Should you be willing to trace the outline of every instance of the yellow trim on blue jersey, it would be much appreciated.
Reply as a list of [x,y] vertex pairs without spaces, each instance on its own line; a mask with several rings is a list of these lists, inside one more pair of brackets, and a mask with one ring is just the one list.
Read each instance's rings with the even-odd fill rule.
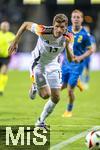
[[72,27],[72,32],[75,34],[80,32],[82,28],[82,25],[78,31],[75,31]]
[[86,47],[88,48],[92,48],[91,44],[90,46]]

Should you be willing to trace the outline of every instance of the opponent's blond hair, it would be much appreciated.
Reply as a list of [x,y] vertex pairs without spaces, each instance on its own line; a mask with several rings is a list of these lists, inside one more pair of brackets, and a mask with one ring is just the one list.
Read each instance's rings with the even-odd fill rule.
[[80,13],[82,18],[84,18],[84,16],[83,12],[77,9],[76,9],[72,11],[71,15],[74,13]]

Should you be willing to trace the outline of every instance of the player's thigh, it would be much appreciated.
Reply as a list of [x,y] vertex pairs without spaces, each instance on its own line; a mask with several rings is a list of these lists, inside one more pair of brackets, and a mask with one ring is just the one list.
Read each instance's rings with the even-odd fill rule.
[[8,58],[0,58],[0,71],[2,74],[6,74],[8,70],[8,65],[10,61],[10,57],[6,57]]
[[61,70],[57,70],[50,72],[46,72],[48,82],[51,89],[57,89],[61,88],[61,81],[62,75],[61,74]]
[[35,69],[35,78],[37,86],[37,87],[39,94],[42,98],[46,99],[51,95],[51,91],[48,83],[46,75],[41,72],[41,71],[37,69],[36,71]]
[[66,88],[67,88],[68,81],[69,77],[69,73],[64,73],[66,74],[62,73],[62,83],[61,90],[65,89]]
[[0,70],[1,74],[7,74],[8,69],[8,65],[4,64],[2,65]]
[[52,72],[47,73],[47,77],[49,85],[51,89],[51,98],[54,103],[57,103],[59,101],[60,97],[61,82],[62,77],[60,68],[59,70],[56,70]]
[[78,80],[79,76],[79,74],[72,73],[72,75],[71,73],[68,81],[68,85],[73,88],[77,85]]

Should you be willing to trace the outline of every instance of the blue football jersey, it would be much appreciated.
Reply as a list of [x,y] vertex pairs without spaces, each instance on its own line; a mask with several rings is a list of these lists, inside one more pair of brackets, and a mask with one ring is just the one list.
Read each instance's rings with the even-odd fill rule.
[[96,42],[95,37],[92,35],[90,35],[91,44],[95,44]]
[[73,47],[74,53],[75,55],[79,56],[86,52],[87,48],[91,46],[91,42],[90,35],[83,27],[79,32],[74,33],[72,30],[72,26],[69,26],[68,29],[68,31],[73,33],[74,37],[74,43]]
[[[69,32],[73,33],[74,37],[74,41],[73,48],[74,55],[79,56],[85,53],[86,52],[88,47],[91,47],[91,43],[92,45],[91,41],[91,37],[89,33],[83,28],[79,31],[80,32],[74,33],[72,30],[72,26],[69,26],[68,29]],[[62,64],[65,63],[69,63],[65,61],[67,61],[66,55],[66,51],[64,50],[62,53],[63,60]],[[93,42],[93,39],[92,40]]]

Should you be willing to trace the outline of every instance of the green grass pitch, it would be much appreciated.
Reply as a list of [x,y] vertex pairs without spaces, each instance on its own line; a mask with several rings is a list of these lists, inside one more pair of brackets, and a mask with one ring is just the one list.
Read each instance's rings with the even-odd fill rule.
[[[81,92],[77,89],[75,90],[76,98],[76,99],[73,112],[73,117],[71,118],[63,118],[61,117],[66,107],[66,101],[68,98],[68,96],[66,96],[66,90],[62,91],[61,94],[61,99],[59,103],[56,107],[53,113],[47,119],[47,124],[51,124],[51,146],[68,139],[74,136],[95,126],[100,126],[100,72],[92,72],[91,74],[90,87],[87,91]],[[40,114],[46,101],[37,96],[35,100],[31,101],[28,96],[28,91],[31,84],[28,72],[10,71],[9,74],[9,79],[4,96],[0,97],[0,125],[33,125]],[[62,148],[62,150],[85,150],[87,149],[85,145],[85,138],[82,138]]]

